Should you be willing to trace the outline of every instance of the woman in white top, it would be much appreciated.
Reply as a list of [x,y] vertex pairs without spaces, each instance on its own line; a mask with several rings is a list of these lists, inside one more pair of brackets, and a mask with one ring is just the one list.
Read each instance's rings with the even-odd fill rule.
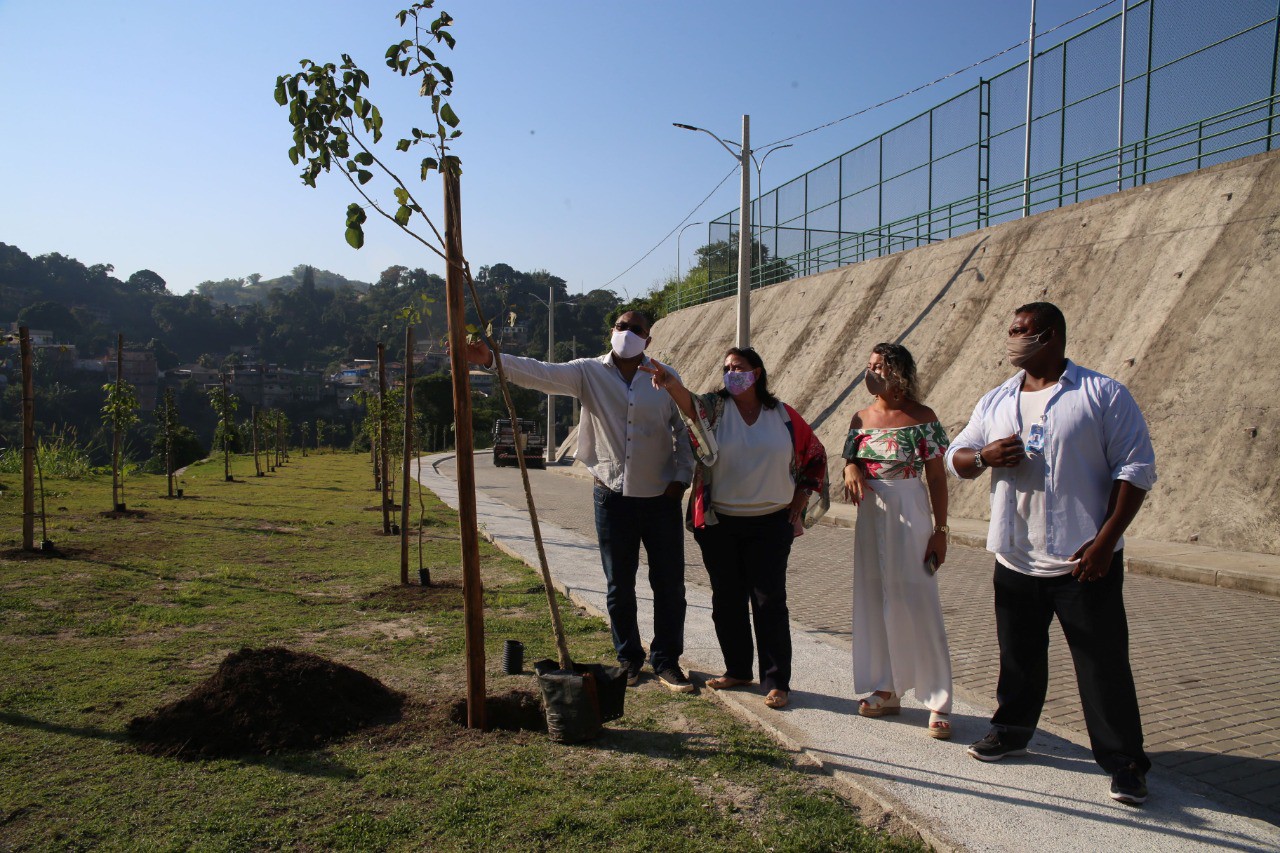
[[690,438],[698,458],[687,519],[702,552],[711,583],[713,620],[725,663],[725,673],[706,682],[714,690],[751,684],[753,677],[753,638],[767,707],[778,709],[787,706],[791,671],[791,643],[786,595],[786,571],[792,540],[826,510],[826,452],[802,417],[768,390],[767,371],[759,354],[749,347],[728,350],[723,362],[724,389],[695,397],[666,366],[654,361],[640,369],[652,373],[655,387],[666,389],[690,423]]

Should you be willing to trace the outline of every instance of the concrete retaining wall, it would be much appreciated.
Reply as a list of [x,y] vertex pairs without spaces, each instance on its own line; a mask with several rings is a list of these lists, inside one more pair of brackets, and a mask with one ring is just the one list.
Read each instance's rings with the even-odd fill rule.
[[[1280,515],[1275,504],[1280,478],[1275,398],[1280,389],[1280,358],[1275,353],[1280,304],[1280,153],[1259,155],[965,235],[951,240],[759,290],[752,294],[752,342],[765,360],[772,388],[815,425],[836,471],[850,416],[871,401],[860,381],[871,348],[879,341],[900,341],[916,355],[923,394],[953,437],[963,427],[981,395],[1013,374],[1003,355],[1005,331],[1015,306],[1035,300],[1053,301],[1067,316],[1069,357],[1128,384],[1146,415],[1156,448],[1159,480],[1132,530],[1138,536],[1169,541],[1195,541],[1241,550],[1280,553]],[[654,326],[651,354],[674,365],[695,392],[719,387],[722,353],[735,342],[735,312],[729,299],[671,313]],[[974,483],[951,482],[951,514],[987,519],[988,477]]]

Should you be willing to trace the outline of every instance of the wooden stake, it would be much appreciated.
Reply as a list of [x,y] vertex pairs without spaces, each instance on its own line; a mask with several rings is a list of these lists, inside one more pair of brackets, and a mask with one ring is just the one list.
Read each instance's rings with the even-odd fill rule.
[[[121,512],[124,508],[120,492],[120,462],[122,439],[118,425],[113,424],[113,471],[112,494],[113,509]],[[123,379],[123,334],[119,332],[117,344],[116,367],[116,378],[115,383],[117,395],[119,394]]]
[[23,550],[34,551],[34,467],[36,448],[34,432],[34,392],[32,362],[32,352],[28,326],[19,326],[22,385],[23,449],[22,463],[23,467],[23,497],[22,522]]
[[444,226],[445,230],[447,311],[455,422],[455,449],[457,466],[460,534],[462,557],[467,686],[467,724],[469,728],[485,729],[485,664],[482,585],[479,564],[478,521],[476,507],[471,403],[469,383],[469,368],[464,352],[466,346],[464,288],[466,280],[462,247],[459,178],[444,172]]
[[386,384],[385,357],[385,345],[380,340],[377,344],[377,357],[379,386],[378,399],[379,410],[378,417],[380,490],[382,507],[383,529],[384,535],[390,535],[390,499],[389,468],[387,442]]
[[404,374],[404,416],[402,466],[402,492],[400,530],[401,562],[401,584],[409,584],[409,519],[411,462],[413,453],[413,392],[412,388],[414,335],[412,325],[406,327],[405,342],[406,350]]

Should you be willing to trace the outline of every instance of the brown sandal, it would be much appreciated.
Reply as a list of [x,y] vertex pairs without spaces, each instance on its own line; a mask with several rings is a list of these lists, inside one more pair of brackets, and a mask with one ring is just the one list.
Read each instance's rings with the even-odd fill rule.
[[751,679],[741,679],[725,675],[708,679],[705,683],[707,687],[713,690],[723,690],[752,684]]
[[942,740],[950,740],[952,733],[948,714],[942,712],[930,711],[928,730],[931,737]]
[[788,692],[776,689],[771,691],[766,696],[764,701],[766,706],[773,709],[780,709],[784,708],[788,705],[789,699]]

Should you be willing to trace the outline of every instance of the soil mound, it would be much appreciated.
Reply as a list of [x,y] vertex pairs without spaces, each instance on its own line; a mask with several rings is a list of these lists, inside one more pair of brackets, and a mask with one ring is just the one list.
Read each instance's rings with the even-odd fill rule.
[[188,696],[129,722],[127,731],[144,753],[188,758],[269,753],[317,746],[373,723],[398,717],[405,696],[362,672],[312,654],[295,652],[279,646],[259,649],[245,648],[228,656],[213,676],[196,687]]

